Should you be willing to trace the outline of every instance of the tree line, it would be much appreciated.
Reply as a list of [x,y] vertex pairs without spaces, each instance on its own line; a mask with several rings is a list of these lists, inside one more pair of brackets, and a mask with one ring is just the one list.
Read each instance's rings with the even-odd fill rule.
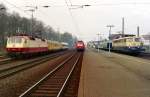
[[35,18],[31,19],[24,17],[22,17],[17,13],[16,12],[10,13],[7,12],[7,8],[2,4],[0,4],[0,47],[3,48],[4,48],[6,44],[7,36],[9,36],[14,35],[18,33],[22,33],[31,35],[41,37],[41,38],[51,40],[63,42],[67,42],[69,45],[71,47],[73,43],[77,40],[77,38],[71,34],[67,32],[63,33],[61,33],[58,31],[56,31],[50,26],[45,25],[43,22],[36,19]]

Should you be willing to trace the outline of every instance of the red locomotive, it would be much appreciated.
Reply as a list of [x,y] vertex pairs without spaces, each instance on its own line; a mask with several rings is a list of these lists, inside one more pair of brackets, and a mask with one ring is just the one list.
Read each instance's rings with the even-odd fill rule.
[[85,46],[83,41],[77,41],[75,46],[78,52],[79,51],[84,51],[85,50]]

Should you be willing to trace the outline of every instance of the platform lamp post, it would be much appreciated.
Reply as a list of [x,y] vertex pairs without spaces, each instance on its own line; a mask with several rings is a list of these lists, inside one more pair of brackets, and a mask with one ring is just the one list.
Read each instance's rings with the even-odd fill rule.
[[100,34],[98,32],[97,37],[98,35],[98,40],[97,44],[98,52],[99,53],[100,49],[99,51],[99,47],[100,43],[99,44],[100,38]]
[[31,18],[31,32],[30,33],[32,37],[33,29],[33,17],[34,19],[33,14],[35,11],[35,9],[30,9],[25,11],[30,11],[32,13]]
[[109,28],[109,46],[108,44],[109,48],[109,57],[110,55],[110,48],[111,44],[110,46],[111,41],[110,43],[111,39],[110,40],[111,30],[113,26],[114,28],[114,25],[106,25],[108,26],[105,26]]

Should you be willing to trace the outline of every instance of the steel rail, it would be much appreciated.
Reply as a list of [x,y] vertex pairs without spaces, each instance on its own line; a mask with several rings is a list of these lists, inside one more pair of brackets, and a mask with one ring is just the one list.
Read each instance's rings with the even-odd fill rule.
[[[2,59],[0,60],[0,65],[5,65],[5,64],[11,63],[12,61],[15,61],[15,58],[5,58],[5,59]],[[63,51],[63,52],[58,52],[58,53],[65,53],[66,51]],[[39,58],[38,56],[36,59]],[[49,56],[49,55],[46,55],[46,56]],[[52,55],[54,55],[54,53]],[[45,56],[44,56],[45,57]],[[41,57],[40,57],[41,58]]]
[[65,88],[67,84],[67,83],[69,80],[71,76],[73,71],[74,71],[75,68],[78,63],[81,56],[81,53],[80,55],[74,64],[72,68],[65,81],[63,84],[63,85],[60,90],[58,94],[57,93],[57,97],[61,97],[61,95],[63,92],[63,91]]
[[67,62],[72,58],[74,58],[72,57],[76,54],[74,54],[72,55],[64,61],[59,65],[56,67],[45,76],[40,80],[36,83],[23,93],[18,97],[25,97],[33,91],[31,90],[33,90],[41,83],[45,80],[51,75],[55,72]]
[[[18,66],[14,66],[4,69],[0,70],[0,79],[4,78],[9,77],[9,76],[21,71],[25,70],[34,66],[37,66],[37,64],[40,64],[49,60],[52,59],[56,58],[63,54],[64,53],[60,54],[60,52],[57,56],[57,54],[51,55],[44,57],[33,60],[32,61],[17,65]],[[19,70],[16,70],[17,69]]]
[[14,60],[11,58],[6,58],[8,59],[4,59],[0,60],[0,65],[3,65],[8,63]]

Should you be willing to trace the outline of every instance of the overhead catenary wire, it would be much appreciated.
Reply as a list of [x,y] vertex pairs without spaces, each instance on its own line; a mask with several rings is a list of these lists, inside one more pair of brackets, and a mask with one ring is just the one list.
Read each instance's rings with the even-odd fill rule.
[[94,6],[121,6],[130,5],[134,6],[134,5],[138,6],[143,5],[150,5],[150,2],[124,2],[120,3],[122,2],[118,3],[99,3],[95,2],[95,3],[89,5]]
[[[69,9],[69,5],[67,1],[68,0],[65,0],[65,2],[67,6],[69,12],[73,23],[75,27],[76,32],[80,33],[78,32],[80,32],[78,25],[75,20],[75,18],[74,18],[70,8]],[[72,4],[72,3],[71,2],[71,4]]]
[[[88,5],[95,6],[116,6],[129,5],[150,5],[150,2],[126,2],[112,3],[100,3],[96,2],[92,4],[90,4]],[[2,0],[4,1],[13,7],[18,9],[18,10],[22,11],[27,14],[30,15],[28,13],[24,12],[24,8],[23,10],[22,8],[17,6],[14,4],[13,4],[6,0]],[[65,0],[67,6],[69,7],[69,6],[73,6],[72,2],[73,1],[69,0],[70,5],[68,5],[67,1]],[[65,5],[54,5],[54,7],[56,6],[59,7],[57,6],[61,7]],[[37,0],[35,0],[35,5],[36,3],[37,4]],[[36,6],[37,6],[37,5],[36,5]]]
[[[20,7],[16,6],[16,5],[11,3],[6,0],[4,0],[6,3],[15,8],[16,8],[22,12],[23,12],[28,15],[31,16],[31,14],[30,14],[26,11],[30,11],[33,10],[31,11],[37,10],[38,7],[37,6],[36,0],[35,1],[35,6],[33,6],[35,9],[27,10],[25,10]],[[44,14],[44,11],[43,13],[40,9],[39,11]],[[28,6],[31,7],[32,7],[32,6]],[[32,14],[33,16],[33,13]],[[46,14],[45,13],[45,15],[46,15]]]
[[[18,9],[19,11],[23,12],[28,15],[30,16],[32,15],[28,13],[27,10],[23,9],[22,8],[15,5],[15,4],[8,2],[10,1],[4,0],[5,2],[14,8]],[[41,10],[37,10],[41,13],[42,13],[43,16],[45,16],[45,15],[49,17],[50,17],[50,16],[46,14],[46,13]],[[37,0],[35,0],[34,3],[35,6],[32,7],[37,8],[35,10],[39,9],[37,5]],[[23,6],[21,7],[25,7],[27,6]],[[28,6],[31,7],[33,6]],[[64,4],[63,6],[65,6]],[[62,6],[61,5],[61,7],[62,7]]]
[[21,7],[16,6],[16,5],[9,2],[6,0],[2,0],[4,1],[8,4],[15,8],[16,8],[22,12],[23,12],[28,15],[31,15],[29,14],[26,12],[25,13],[25,9],[24,11]]
[[73,5],[71,0],[70,0],[69,1],[71,5],[72,7]]
[[[31,15],[27,12],[25,11],[27,10],[25,10],[20,7],[16,6],[16,5],[11,3],[6,0],[4,0],[4,1],[13,7],[16,8],[22,12],[23,12],[29,15],[30,17]],[[38,8],[36,2],[36,0],[35,1],[35,8]],[[42,11],[39,12],[44,13]]]

